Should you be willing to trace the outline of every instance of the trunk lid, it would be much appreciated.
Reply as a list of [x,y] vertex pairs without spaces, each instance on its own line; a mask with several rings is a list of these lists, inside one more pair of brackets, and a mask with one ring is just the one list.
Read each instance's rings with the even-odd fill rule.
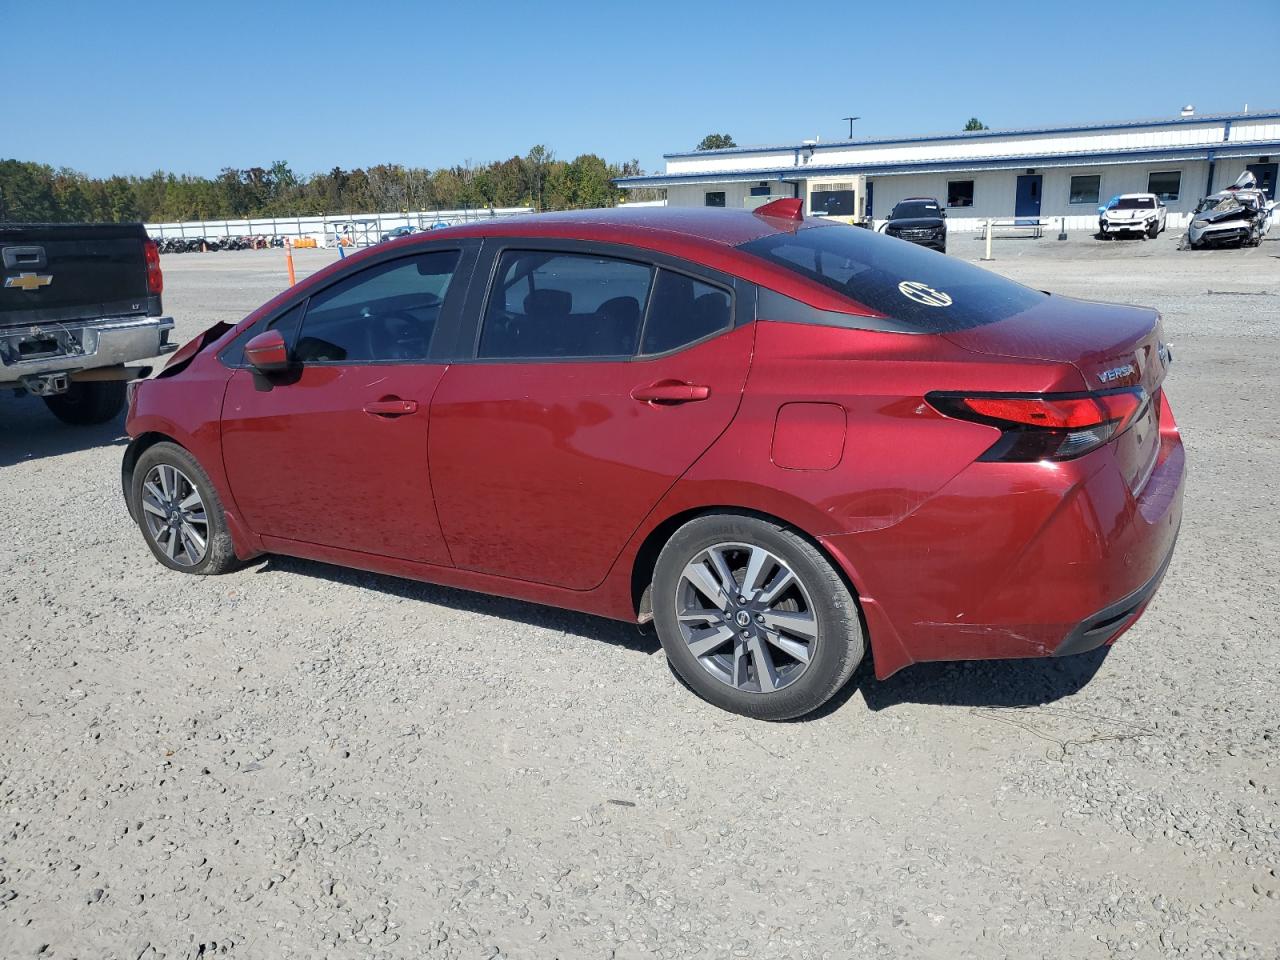
[[1093,392],[1141,386],[1150,402],[1129,428],[1110,442],[1131,489],[1140,490],[1154,464],[1159,445],[1160,391],[1170,357],[1162,339],[1162,326],[1159,313],[1150,308],[1091,302],[1053,295],[1035,307],[1011,317],[982,326],[946,333],[945,338],[957,345],[978,354],[1069,363],[1080,372],[1083,390]]
[[29,325],[128,316],[160,316],[161,296],[149,293],[145,244],[148,238],[143,224],[0,224],[0,326]]

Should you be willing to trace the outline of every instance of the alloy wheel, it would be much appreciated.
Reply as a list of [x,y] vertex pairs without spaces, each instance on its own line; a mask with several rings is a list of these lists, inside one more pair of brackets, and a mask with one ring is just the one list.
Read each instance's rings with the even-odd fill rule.
[[700,666],[718,680],[743,692],[771,693],[789,686],[805,672],[816,651],[819,624],[809,592],[792,567],[776,555],[757,545],[742,543],[720,543],[701,551],[685,567],[676,586],[676,613],[682,637]]
[[184,567],[196,567],[204,558],[207,550],[208,532],[208,521],[204,503],[197,488],[188,476],[175,466],[168,464],[158,464],[149,471],[142,485],[141,505],[148,533],[154,544],[171,562]]

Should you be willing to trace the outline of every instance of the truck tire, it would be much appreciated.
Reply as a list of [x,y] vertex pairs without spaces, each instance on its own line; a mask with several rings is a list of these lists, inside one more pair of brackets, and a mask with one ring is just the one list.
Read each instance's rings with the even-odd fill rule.
[[43,398],[50,411],[60,420],[71,425],[95,425],[105,423],[115,418],[124,407],[126,398],[126,381],[106,381],[72,382],[66,393]]

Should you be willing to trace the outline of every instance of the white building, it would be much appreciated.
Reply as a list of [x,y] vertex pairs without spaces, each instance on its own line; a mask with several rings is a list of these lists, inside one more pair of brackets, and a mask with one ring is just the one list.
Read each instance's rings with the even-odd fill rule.
[[669,206],[754,207],[778,197],[803,197],[806,212],[857,220],[882,220],[897,201],[909,197],[932,197],[947,205],[950,229],[976,230],[985,219],[1019,217],[1064,218],[1069,229],[1097,229],[1097,207],[1118,193],[1153,192],[1168,205],[1170,227],[1183,227],[1200,198],[1232,183],[1248,167],[1274,200],[1280,154],[1280,111],[1196,116],[1188,111],[1176,118],[1006,131],[989,130],[929,136],[796,143],[665,154],[666,173],[617,179],[621,188],[665,188]]

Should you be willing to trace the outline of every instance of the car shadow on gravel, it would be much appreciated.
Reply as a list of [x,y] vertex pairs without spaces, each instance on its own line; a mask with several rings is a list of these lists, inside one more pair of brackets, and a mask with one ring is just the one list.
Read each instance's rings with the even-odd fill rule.
[[654,654],[660,650],[660,643],[651,628],[643,629],[636,625],[533,603],[473,592],[296,558],[274,555],[266,558],[257,569],[257,573],[284,572],[370,590],[407,600],[500,618],[538,628],[556,631],[595,641],[601,641],[645,654]]
[[129,440],[125,434],[123,413],[104,424],[89,426],[69,426],[56,419],[40,401],[29,398],[14,398],[0,401],[0,468],[38,459],[59,456],[91,448],[115,445],[123,447]]
[[1093,679],[1111,650],[1105,646],[1093,651],[1060,659],[1048,658],[915,664],[882,681],[877,681],[868,663],[864,663],[849,684],[818,711],[803,719],[818,719],[839,709],[856,694],[860,692],[869,710],[878,711],[905,703],[963,707],[1017,707],[1045,705],[1077,693]]

